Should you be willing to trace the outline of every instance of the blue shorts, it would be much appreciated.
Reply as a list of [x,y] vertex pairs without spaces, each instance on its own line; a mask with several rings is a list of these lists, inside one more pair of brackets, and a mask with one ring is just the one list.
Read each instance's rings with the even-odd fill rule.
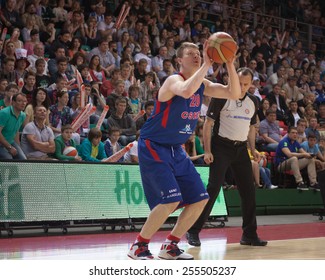
[[152,209],[159,204],[166,204],[176,202],[180,202],[179,208],[180,207],[198,202],[209,198],[209,196],[199,174],[181,146],[164,146],[152,141],[139,138],[138,143],[138,148],[139,164],[142,180],[144,190],[149,207]]

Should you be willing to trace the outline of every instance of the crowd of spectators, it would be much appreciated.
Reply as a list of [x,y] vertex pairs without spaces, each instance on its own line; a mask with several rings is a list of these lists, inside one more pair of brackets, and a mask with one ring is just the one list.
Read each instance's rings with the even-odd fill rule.
[[[320,1],[288,1],[287,9],[283,9],[282,1],[264,1],[265,7],[252,0],[176,1],[143,1],[139,0],[119,1],[116,8],[112,2],[101,0],[81,1],[75,0],[36,0],[32,1],[6,0],[1,2],[0,19],[0,127],[0,159],[44,159],[104,161],[132,141],[135,145],[141,127],[152,112],[159,87],[168,76],[178,71],[176,49],[184,41],[191,41],[201,47],[213,32],[221,31],[229,33],[239,45],[236,67],[249,67],[255,75],[249,93],[259,98],[261,105],[258,114],[259,119],[256,140],[260,151],[276,152],[278,144],[286,135],[288,126],[298,127],[300,143],[307,140],[309,134],[315,135],[321,153],[324,157],[325,117],[325,59],[324,44],[325,20]],[[283,29],[278,16],[280,9],[283,17],[299,19],[317,26],[317,35],[312,43],[306,46],[298,29],[289,21]],[[204,148],[202,138],[202,123],[199,123],[196,133],[184,147],[194,162],[203,163]],[[80,104],[83,97],[85,102],[97,107],[88,123],[75,131],[69,126],[81,111]],[[224,65],[213,65],[206,78],[226,85],[228,78]],[[62,154],[65,146],[76,146],[79,151],[79,156],[71,157]],[[100,130],[94,129],[106,104],[110,107]],[[210,99],[205,99],[200,118],[203,122]],[[130,7],[125,19],[118,23],[119,15]],[[136,156],[131,155],[127,161],[137,162]],[[189,20],[191,8],[194,12],[193,20]],[[85,95],[79,94],[83,84]],[[11,132],[7,125],[15,125]],[[257,24],[253,27],[254,19]]]

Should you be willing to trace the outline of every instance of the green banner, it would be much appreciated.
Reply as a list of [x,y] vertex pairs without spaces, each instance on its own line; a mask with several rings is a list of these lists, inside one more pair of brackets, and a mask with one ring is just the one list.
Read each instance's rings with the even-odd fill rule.
[[[65,163],[11,162],[0,162],[0,222],[64,221],[110,219],[146,218],[149,213],[149,209],[142,189],[140,172],[138,165],[112,164],[77,164]],[[227,211],[222,190],[212,210],[211,216],[227,216]],[[208,167],[196,167],[206,186],[208,179]],[[172,216],[178,216],[181,210],[177,210]]]

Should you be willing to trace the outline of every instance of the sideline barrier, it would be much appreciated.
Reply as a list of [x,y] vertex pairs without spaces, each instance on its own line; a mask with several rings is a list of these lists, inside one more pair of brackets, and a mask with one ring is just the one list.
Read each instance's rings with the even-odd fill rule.
[[[149,208],[145,199],[138,165],[55,162],[50,162],[0,161],[0,230],[6,230],[12,224],[26,223],[37,224],[44,222],[75,221],[87,223],[92,221],[124,219],[128,220],[125,224],[129,223],[130,219],[145,219],[149,213]],[[213,208],[211,216],[227,216],[227,209],[222,191],[219,196]],[[206,186],[208,179],[208,167],[196,167]],[[173,217],[178,216],[182,210],[178,210],[172,214]]]

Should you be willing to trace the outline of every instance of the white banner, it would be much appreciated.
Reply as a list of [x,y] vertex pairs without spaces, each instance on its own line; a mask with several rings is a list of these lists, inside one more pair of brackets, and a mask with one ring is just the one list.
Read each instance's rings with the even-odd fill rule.
[[172,279],[183,280],[193,279],[197,280],[206,279],[232,279],[267,280],[284,279],[305,280],[314,277],[321,278],[324,271],[324,261],[318,260],[310,260],[306,261],[294,260],[269,260],[233,261],[229,260],[225,261],[164,261],[160,260],[154,261],[95,261],[91,260],[87,261],[14,261],[0,261],[1,279],[8,279],[58,280],[59,279],[67,280],[106,279],[151,280]]

